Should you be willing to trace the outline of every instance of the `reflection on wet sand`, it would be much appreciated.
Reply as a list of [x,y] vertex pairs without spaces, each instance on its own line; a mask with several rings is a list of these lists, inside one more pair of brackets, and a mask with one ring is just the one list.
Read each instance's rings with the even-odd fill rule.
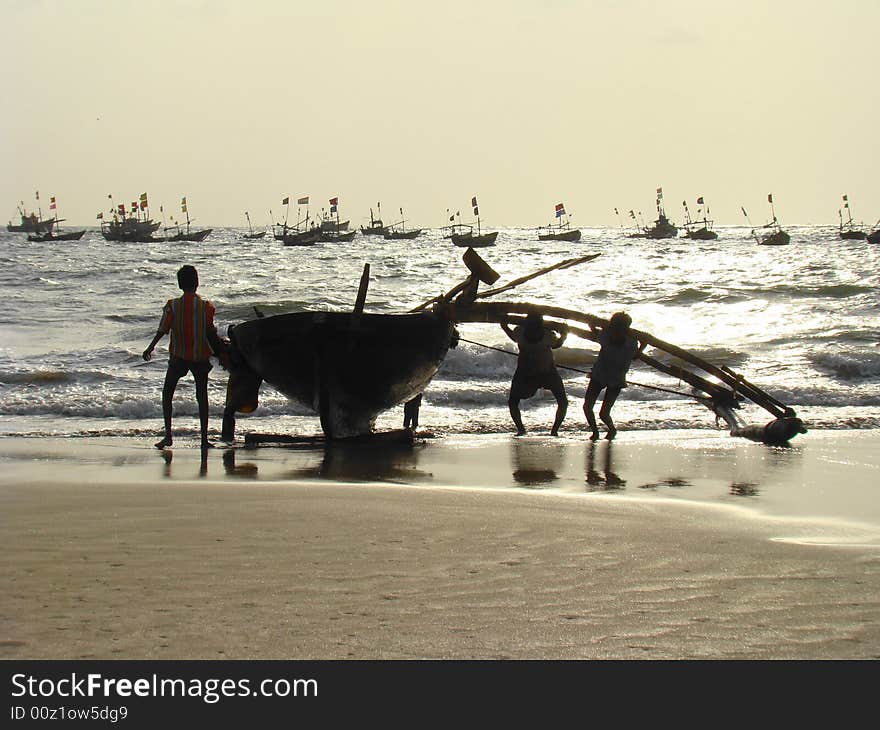
[[[625,489],[626,481],[614,472],[612,465],[612,455],[614,447],[612,441],[606,441],[601,444],[591,440],[586,446],[586,477],[587,491],[606,491]],[[596,453],[597,449],[603,450],[601,472],[596,467]]]
[[512,456],[513,478],[517,484],[532,487],[544,486],[556,481],[564,465],[564,442],[555,440],[551,441],[539,441],[517,438],[512,441]]
[[422,482],[433,479],[432,473],[419,470],[417,466],[420,453],[424,446],[418,445],[384,443],[380,444],[328,442],[323,449],[310,452],[323,458],[316,464],[287,471],[280,478],[293,480],[315,478],[335,481],[352,482],[383,482],[406,483]]
[[[173,451],[169,448],[165,448],[160,452],[164,463],[162,474],[163,478],[172,479],[172,471]],[[199,478],[205,478],[208,474],[208,450],[202,449],[200,455],[199,466],[197,474]]]
[[235,449],[228,449],[224,451],[222,459],[226,475],[232,477],[248,479],[258,479],[258,467],[254,462],[236,463],[237,458]]

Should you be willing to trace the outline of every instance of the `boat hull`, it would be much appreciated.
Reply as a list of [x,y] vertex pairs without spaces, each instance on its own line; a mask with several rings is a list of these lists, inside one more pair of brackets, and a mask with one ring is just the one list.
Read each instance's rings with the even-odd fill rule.
[[454,332],[452,323],[447,317],[431,312],[412,314],[351,314],[343,312],[301,312],[260,318],[237,325],[230,331],[231,361],[240,365],[231,367],[226,409],[248,411],[255,407],[260,380],[264,380],[293,401],[320,415],[322,429],[328,438],[345,438],[371,434],[377,415],[409,400],[424,390],[439,368],[449,348]]
[[51,232],[51,231],[44,234],[34,234],[28,235],[28,240],[32,242],[61,241],[80,240],[85,233],[85,229],[79,231],[75,231],[63,233]]
[[313,245],[321,240],[321,232],[315,228],[314,230],[295,233],[287,233],[280,235],[276,235],[276,239],[281,241],[286,246],[304,246]]
[[243,238],[250,240],[262,239],[266,235],[266,231],[257,232],[253,233],[243,234]]
[[863,240],[867,239],[867,235],[865,232],[856,230],[848,230],[839,232],[839,237],[844,240]]
[[703,228],[689,231],[685,234],[687,238],[698,240],[715,240],[719,237],[717,233],[707,228]]
[[581,231],[577,229],[576,229],[554,233],[539,234],[538,238],[543,241],[546,240],[556,240],[574,242],[579,241],[581,237]]
[[880,228],[867,235],[866,240],[870,243],[875,244],[880,243]]
[[760,240],[759,245],[786,245],[790,243],[790,235],[785,231],[780,230],[765,237]]
[[421,235],[422,231],[421,229],[415,229],[408,231],[398,231],[386,230],[383,237],[387,240],[405,240],[414,239]]
[[478,235],[470,234],[452,234],[450,237],[454,245],[461,247],[466,247],[475,248],[493,246],[498,235],[498,231]]
[[205,240],[211,233],[213,229],[207,229],[198,231],[186,233],[179,233],[167,238],[168,241],[183,241],[200,242]]

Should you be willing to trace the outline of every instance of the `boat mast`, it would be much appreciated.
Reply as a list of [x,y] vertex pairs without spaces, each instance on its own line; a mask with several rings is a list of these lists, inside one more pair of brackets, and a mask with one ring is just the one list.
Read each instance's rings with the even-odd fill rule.
[[848,212],[848,226],[851,230],[853,227],[853,219],[850,206],[848,200],[848,195],[844,193],[843,197],[844,205]]
[[776,217],[772,193],[768,195],[768,203],[769,201],[772,217],[771,223],[775,224],[778,230],[780,227]]
[[246,210],[245,214],[248,222],[249,228],[249,233],[253,235],[253,230],[249,216],[249,214]]

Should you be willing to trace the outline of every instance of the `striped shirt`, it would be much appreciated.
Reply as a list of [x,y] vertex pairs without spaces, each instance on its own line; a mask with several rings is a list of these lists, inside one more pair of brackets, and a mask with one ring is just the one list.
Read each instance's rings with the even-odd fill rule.
[[170,354],[189,361],[203,361],[208,359],[213,353],[208,340],[208,331],[214,329],[214,305],[193,292],[185,292],[180,298],[168,300],[165,306],[158,331],[171,334]]

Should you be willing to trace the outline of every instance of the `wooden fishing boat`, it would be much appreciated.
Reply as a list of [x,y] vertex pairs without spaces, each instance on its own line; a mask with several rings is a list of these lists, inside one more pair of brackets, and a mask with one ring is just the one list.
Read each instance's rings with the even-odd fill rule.
[[[456,214],[459,218],[459,222],[441,229],[444,233],[444,237],[450,239],[454,245],[467,248],[480,248],[494,245],[498,235],[498,231],[482,233],[481,228],[480,215],[476,197],[473,196],[471,203],[476,221],[476,234],[474,230],[474,225],[461,223],[460,212]],[[449,219],[454,220],[455,216]]]
[[55,218],[44,220],[34,212],[27,213],[23,207],[19,207],[20,220],[20,224],[14,224],[10,221],[7,225],[7,232],[19,232],[39,234],[51,231],[56,222]]
[[575,228],[571,228],[569,219],[563,204],[562,203],[555,205],[555,215],[558,220],[557,225],[550,224],[545,227],[540,227],[537,229],[538,235],[538,239],[542,241],[551,240],[574,242],[579,241],[581,237],[581,231]]
[[[709,217],[709,210],[707,205],[703,209],[704,199],[701,195],[697,200],[698,209],[697,214],[697,219],[692,219],[686,201],[682,203],[685,213],[685,237],[695,240],[716,240],[719,236],[713,229],[714,222]],[[702,213],[702,219],[698,218]]]
[[460,233],[453,233],[450,238],[453,244],[460,247],[478,248],[494,246],[499,232],[475,233],[472,231],[465,231]]
[[322,232],[316,227],[312,229],[300,231],[295,229],[291,229],[285,228],[284,232],[274,237],[279,240],[286,246],[306,246],[313,245],[322,240]]
[[866,236],[867,243],[875,244],[880,243],[880,227],[876,228],[876,229]]
[[169,236],[166,233],[166,240],[171,241],[186,241],[199,242],[203,241],[211,234],[213,229],[206,229],[191,231],[188,224],[185,231],[178,229],[177,232]]
[[[253,319],[229,328],[229,380],[223,428],[223,440],[233,440],[236,412],[251,412],[258,406],[258,392],[264,380],[294,401],[316,412],[328,440],[371,435],[378,414],[406,402],[422,392],[438,370],[450,347],[460,339],[455,325],[465,323],[522,322],[529,313],[540,313],[545,318],[545,326],[596,342],[610,322],[585,312],[523,302],[478,301],[510,290],[541,275],[584,263],[599,257],[600,253],[566,260],[493,289],[478,291],[479,282],[493,284],[499,277],[471,248],[462,257],[471,274],[464,282],[402,314],[364,314],[370,264],[365,265],[353,312],[307,311]],[[771,444],[783,444],[807,429],[794,410],[729,368],[719,366],[645,332],[632,329],[632,335],[653,348],[650,355],[641,350],[637,357],[649,366],[691,386],[695,392],[678,394],[697,400],[729,424],[731,434]],[[743,425],[734,413],[746,399],[770,412],[775,420],[760,426]]]
[[[767,232],[760,236],[756,234],[754,227],[752,228],[751,234],[759,245],[772,246],[786,245],[790,243],[790,236],[787,232],[783,230],[776,217],[772,194],[768,194],[768,202],[770,206],[771,214],[771,221],[761,227]],[[747,213],[743,206],[742,211],[750,225],[752,225]]]
[[387,226],[382,236],[387,240],[409,240],[414,239],[421,235],[423,229],[414,229],[406,230],[403,208],[400,208],[401,220]]
[[85,233],[84,228],[83,230],[66,232],[48,231],[41,234],[28,234],[28,241],[35,242],[58,241],[63,241],[80,240]]
[[51,221],[51,225],[46,229],[40,232],[33,232],[28,235],[28,241],[34,242],[63,241],[80,240],[85,233],[85,230],[62,232],[59,224],[64,220],[57,217],[56,197],[50,197],[50,210],[56,211]]
[[848,215],[845,222],[841,210],[838,210],[839,218],[839,237],[844,240],[864,240],[868,237],[866,232],[856,227],[854,223],[850,206],[848,199],[848,195],[844,194],[842,197],[843,203]]
[[370,222],[369,226],[361,226],[360,229],[361,233],[365,235],[383,235],[385,231],[385,227],[381,218],[381,207],[380,203],[377,203],[377,209],[379,214],[379,218],[374,218],[372,208],[370,210]]
[[358,231],[351,230],[353,231],[338,230],[336,231],[320,229],[319,242],[339,243],[352,241]]
[[[199,242],[203,241],[212,233],[212,229],[191,230],[191,220],[188,214],[188,207],[185,195],[181,201],[181,210],[186,216],[186,226],[184,230],[180,224],[176,224],[170,227],[165,227],[165,239],[168,241],[184,241]],[[175,233],[168,235],[168,230],[175,230]]]
[[161,223],[145,218],[140,219],[135,216],[127,216],[117,217],[115,213],[112,221],[101,221],[101,234],[107,241],[126,242],[152,242],[164,240],[161,238],[156,238],[151,235],[161,227]]
[[417,238],[421,235],[422,229],[401,230],[387,229],[384,234],[384,238],[387,240],[397,240],[402,239],[409,240]]
[[651,227],[643,227],[640,233],[635,234],[631,237],[639,237],[653,239],[666,239],[678,237],[678,229],[667,217],[664,210],[662,188],[657,188],[657,194],[656,203],[658,214],[658,218]]
[[265,381],[293,401],[318,413],[323,432],[330,439],[355,437],[371,433],[378,414],[409,400],[424,390],[439,368],[453,340],[454,328],[450,318],[439,313],[389,314],[307,311],[254,319],[234,326],[230,332],[231,359],[239,365],[230,369],[227,408],[242,411],[255,404],[261,381]]
[[267,231],[264,230],[255,232],[250,221],[249,214],[246,210],[245,214],[248,223],[249,233],[243,234],[243,238],[251,240],[260,239],[264,237]]

